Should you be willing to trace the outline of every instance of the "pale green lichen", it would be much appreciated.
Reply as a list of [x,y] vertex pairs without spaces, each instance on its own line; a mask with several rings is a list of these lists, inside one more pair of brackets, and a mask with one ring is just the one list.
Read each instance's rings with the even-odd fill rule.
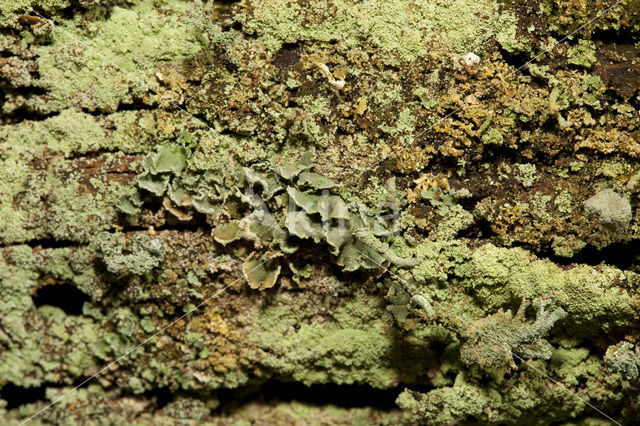
[[474,418],[480,417],[484,409],[489,404],[489,399],[482,390],[477,387],[465,384],[461,382],[452,387],[444,387],[431,391],[426,395],[406,390],[398,396],[396,403],[410,414],[413,421],[425,424],[456,424]]
[[36,6],[49,13],[53,12],[57,12],[72,5],[70,0],[7,0],[0,3],[0,27],[13,27],[18,26],[17,17],[18,13],[28,14],[33,7]]
[[614,283],[627,278],[619,269],[608,266],[601,266],[597,269],[586,265],[581,265],[565,270],[549,261],[536,259],[524,250],[500,248],[489,243],[472,252],[470,260],[460,265],[453,264],[447,267],[454,267],[462,285],[470,289],[474,289],[476,295],[486,308],[505,306],[514,300],[529,299],[539,299],[543,294],[547,297],[555,291],[556,303],[568,313],[575,324],[588,324],[597,321],[600,327],[609,327],[615,324],[627,324],[632,320],[635,302],[633,295],[616,287]]
[[413,295],[409,301],[407,307],[408,309],[417,308],[424,310],[427,317],[431,317],[435,315],[435,312],[429,301],[422,295]]
[[[236,17],[243,25],[244,30],[258,36],[270,52],[275,52],[285,43],[294,43],[301,40],[336,41],[348,47],[369,43],[389,55],[402,60],[414,60],[435,48],[454,53],[462,54],[479,47],[488,37],[507,33],[516,25],[512,15],[499,11],[497,3],[487,0],[471,3],[456,1],[446,4],[430,1],[411,2],[403,0],[396,0],[383,2],[371,1],[358,2],[342,1],[330,3],[310,3],[305,5],[284,0],[259,3],[249,12]],[[314,16],[329,16],[316,22]]]
[[[529,55],[553,43],[544,25],[560,18],[556,9],[585,10],[580,2],[557,2],[543,14],[513,4],[421,1],[256,2],[191,4],[177,0],[45,2],[0,5],[3,26],[0,84],[6,87],[0,136],[0,238],[3,245],[26,241],[33,245],[0,248],[2,378],[20,386],[43,386],[48,401],[99,367],[101,360],[112,360],[203,301],[209,302],[98,377],[97,384],[44,413],[50,423],[161,423],[247,420],[245,407],[228,416],[216,410],[216,391],[275,379],[310,384],[359,384],[386,389],[407,385],[398,402],[415,423],[523,423],[537,415],[541,422],[596,422],[585,401],[634,419],[635,349],[622,343],[611,348],[604,360],[595,355],[608,331],[634,340],[638,306],[636,266],[602,255],[602,265],[559,265],[539,258],[549,249],[578,263],[581,248],[637,239],[633,158],[637,157],[633,69],[625,71],[619,44],[576,37],[556,49],[569,61],[546,54],[524,74],[515,73],[511,53]],[[612,231],[600,217],[613,217],[601,206],[587,215],[578,206],[604,185],[614,187],[632,207],[617,223],[630,223]],[[40,289],[65,283],[88,296],[78,316],[51,306],[35,307],[33,299]],[[330,411],[292,404],[258,421],[277,423],[307,422]],[[523,298],[540,300],[555,292],[557,308],[527,319],[524,303],[514,319],[509,312]],[[16,21],[12,11],[27,12],[32,5],[56,18],[58,31],[25,16]],[[145,91],[148,86],[207,122],[197,123]],[[0,417],[12,419],[35,413],[40,403],[5,411],[0,400]],[[175,399],[160,409],[149,395],[159,388],[170,389]],[[473,70],[457,66],[468,50],[481,55]],[[130,79],[102,61],[94,48],[133,74]],[[346,84],[338,90],[316,64],[321,63]],[[434,185],[416,179],[431,168],[443,176]],[[238,288],[243,273],[252,288],[272,289],[263,293]],[[615,7],[612,14],[626,32],[631,26]],[[499,370],[515,363],[530,364],[503,375]],[[380,419],[365,412],[364,423]]]
[[539,177],[536,174],[536,169],[535,165],[531,164],[517,164],[516,166],[519,171],[519,176],[516,177],[517,180],[521,182],[523,186],[527,187],[531,187],[536,181]]
[[377,388],[387,388],[394,385],[403,376],[411,380],[412,371],[399,371],[393,366],[398,357],[409,357],[417,364],[414,368],[419,372],[418,366],[430,362],[426,359],[419,359],[418,353],[408,352],[403,354],[389,350],[394,338],[389,329],[390,324],[386,315],[380,315],[383,310],[382,300],[377,298],[354,298],[337,309],[328,321],[316,321],[305,316],[305,306],[293,308],[267,305],[260,309],[258,320],[261,330],[253,339],[257,342],[264,353],[263,361],[268,367],[277,369],[296,380],[309,385],[318,383],[367,384]]
[[617,230],[621,230],[627,227],[630,223],[632,219],[632,212],[631,203],[627,200],[611,189],[603,189],[591,197],[585,202],[584,207],[585,214],[589,216],[596,217],[600,222]]
[[[63,22],[54,28],[52,44],[38,47],[38,66],[40,77],[38,84],[47,89],[49,98],[47,108],[54,111],[69,108],[80,108],[110,112],[117,110],[120,104],[131,104],[140,99],[146,99],[153,95],[149,90],[159,91],[160,87],[155,77],[155,72],[160,65],[178,61],[196,52],[197,44],[191,40],[187,26],[178,19],[178,15],[185,12],[188,6],[187,2],[174,1],[166,3],[164,14],[155,8],[152,1],[143,1],[128,9],[115,6],[111,9],[108,20],[97,22],[89,37],[83,36],[72,22]],[[155,102],[164,102],[161,98]]]
[[572,201],[572,197],[569,192],[565,190],[555,198],[554,202],[557,206],[559,211],[562,213],[568,213],[573,210]]
[[[0,384],[10,383],[27,387],[39,386],[46,382],[73,383],[74,378],[96,368],[94,353],[94,348],[99,339],[100,329],[91,318],[66,314],[59,308],[45,305],[35,310],[31,295],[37,287],[41,269],[50,274],[64,274],[61,268],[66,262],[47,256],[47,252],[35,255],[29,246],[17,246],[0,252],[0,280],[4,294],[2,306],[0,344],[4,355],[0,359]],[[73,335],[69,335],[68,329],[74,329]],[[47,345],[42,345],[42,341],[48,341]]]
[[132,239],[130,248],[126,247],[124,240],[115,234],[103,233],[98,238],[97,248],[98,254],[109,272],[118,276],[129,275],[144,275],[159,265],[164,258],[164,245],[161,239],[157,238],[151,238],[143,234],[136,234]]
[[597,61],[595,53],[596,53],[595,44],[589,40],[580,39],[577,46],[569,48],[567,52],[567,61],[571,64],[579,65],[584,67],[589,68]]
[[535,322],[526,322],[525,313],[530,302],[523,300],[516,314],[512,316],[511,311],[499,311],[495,314],[472,323],[462,332],[464,340],[460,350],[461,361],[469,365],[475,365],[487,370],[509,366],[514,369],[516,368],[514,357],[515,355],[519,360],[540,358],[545,359],[551,358],[551,345],[542,338],[553,326],[558,321],[566,316],[566,312],[561,308],[553,308],[553,303],[536,300],[537,306]]
[[[58,114],[40,121],[26,120],[17,124],[0,126],[0,149],[4,153],[0,159],[0,215],[3,225],[0,229],[0,240],[7,243],[24,241],[52,236],[61,240],[87,241],[92,233],[109,228],[108,224],[115,216],[114,201],[121,189],[120,181],[113,177],[132,160],[125,153],[135,153],[146,150],[152,136],[150,130],[156,125],[153,115],[129,111],[102,117],[96,117],[70,109],[65,109]],[[121,151],[100,156],[85,158],[87,154],[102,151]],[[141,134],[132,134],[131,128],[138,129]],[[113,126],[118,127],[114,132],[109,129]],[[95,168],[87,175],[87,169]]]
[[243,263],[242,268],[243,274],[250,287],[254,289],[264,290],[272,287],[275,285],[281,270],[281,267],[279,263],[270,259],[265,253],[262,256],[247,260]]

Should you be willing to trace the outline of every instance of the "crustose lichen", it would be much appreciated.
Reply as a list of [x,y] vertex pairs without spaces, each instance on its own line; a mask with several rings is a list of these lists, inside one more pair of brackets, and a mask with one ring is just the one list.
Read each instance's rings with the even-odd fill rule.
[[164,258],[165,249],[162,240],[158,238],[151,238],[144,234],[135,234],[128,249],[124,240],[115,234],[107,233],[102,233],[98,239],[98,253],[108,272],[118,276],[133,275],[141,276],[149,272],[154,268],[157,267]]

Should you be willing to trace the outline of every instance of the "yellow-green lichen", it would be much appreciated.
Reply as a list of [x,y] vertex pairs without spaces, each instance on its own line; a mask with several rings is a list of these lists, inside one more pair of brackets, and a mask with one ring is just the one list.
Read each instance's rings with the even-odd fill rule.
[[260,2],[251,9],[237,17],[245,31],[257,35],[270,52],[275,52],[285,43],[293,43],[304,40],[329,42],[336,41],[348,47],[368,43],[390,56],[403,60],[414,60],[427,54],[429,50],[438,49],[445,52],[463,54],[470,50],[478,49],[487,38],[509,32],[515,25],[513,16],[499,10],[497,3],[489,0],[470,3],[462,1],[444,2],[429,0],[411,2],[406,0],[353,2],[349,1],[325,1],[303,4],[285,0]]
[[179,1],[167,2],[162,9],[156,9],[151,0],[136,3],[134,7],[126,9],[116,6],[111,11],[107,20],[98,23],[89,34],[82,34],[73,22],[58,24],[54,30],[53,43],[38,48],[38,66],[40,77],[39,84],[48,91],[47,109],[54,111],[71,107],[111,112],[117,110],[120,104],[131,104],[138,100],[162,102],[162,99],[153,99],[153,94],[148,90],[161,91],[160,86],[155,76],[159,66],[172,62],[177,62],[196,52],[196,46],[188,32],[188,27],[177,17],[186,11],[188,3]]

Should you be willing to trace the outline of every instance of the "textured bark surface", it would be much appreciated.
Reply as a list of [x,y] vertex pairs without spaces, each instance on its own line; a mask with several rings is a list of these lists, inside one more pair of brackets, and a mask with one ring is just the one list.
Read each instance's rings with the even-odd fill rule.
[[11,424],[30,418],[37,424],[478,424],[633,423],[638,419],[640,220],[640,6],[637,0],[447,1],[376,0],[195,2],[176,0],[6,0],[0,6],[0,418]]

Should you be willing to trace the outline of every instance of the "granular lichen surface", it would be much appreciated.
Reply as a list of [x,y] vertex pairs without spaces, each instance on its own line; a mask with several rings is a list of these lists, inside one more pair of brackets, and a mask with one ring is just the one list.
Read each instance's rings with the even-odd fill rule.
[[33,424],[462,424],[635,424],[640,416],[640,256],[640,3],[636,0],[480,0],[267,0],[216,1],[156,0],[6,0],[0,6],[0,420],[13,425],[32,417]]

